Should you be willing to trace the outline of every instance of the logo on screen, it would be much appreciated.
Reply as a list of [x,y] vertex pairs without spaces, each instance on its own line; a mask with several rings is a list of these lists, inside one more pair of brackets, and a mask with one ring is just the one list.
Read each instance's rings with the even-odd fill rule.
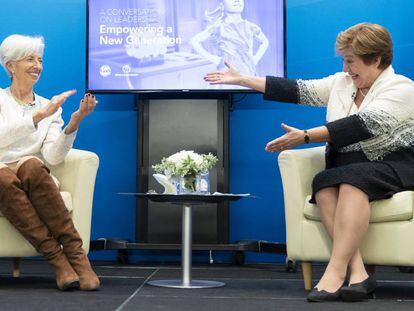
[[104,77],[106,77],[110,75],[111,75],[111,70],[110,66],[106,65],[102,65],[100,68],[100,75]]
[[131,68],[130,65],[127,64],[123,66],[122,69],[123,73],[128,74],[131,72]]

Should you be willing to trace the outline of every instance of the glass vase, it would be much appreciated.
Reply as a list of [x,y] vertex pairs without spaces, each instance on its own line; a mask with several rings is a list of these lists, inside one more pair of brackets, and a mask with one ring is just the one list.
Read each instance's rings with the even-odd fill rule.
[[210,177],[209,172],[205,172],[197,174],[196,179],[196,192],[200,194],[210,194]]
[[196,176],[192,175],[188,175],[180,178],[179,187],[179,194],[195,194],[196,192]]

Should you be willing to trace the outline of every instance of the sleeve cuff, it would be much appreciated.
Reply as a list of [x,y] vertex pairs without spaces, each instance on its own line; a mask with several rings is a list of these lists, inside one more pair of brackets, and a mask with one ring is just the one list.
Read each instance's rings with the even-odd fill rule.
[[63,141],[64,139],[63,143],[67,149],[71,149],[73,145],[77,135],[78,130],[75,131],[69,134],[65,134],[65,133],[66,132],[62,131]]
[[291,80],[283,78],[268,76],[266,76],[265,92],[263,96],[265,100],[272,100],[276,101],[294,103],[298,103],[298,96],[297,85],[296,80]]

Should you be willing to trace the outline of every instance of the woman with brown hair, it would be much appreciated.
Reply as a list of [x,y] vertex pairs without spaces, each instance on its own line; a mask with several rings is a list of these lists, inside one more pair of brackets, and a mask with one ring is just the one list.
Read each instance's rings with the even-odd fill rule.
[[[276,152],[312,142],[326,142],[326,169],[315,176],[312,185],[312,194],[311,203],[316,203],[321,213],[322,222],[333,241],[332,254],[324,274],[316,286],[308,295],[308,301],[329,301],[341,299],[348,301],[356,301],[364,299],[374,292],[377,285],[375,279],[367,273],[359,249],[362,240],[368,228],[370,216],[370,201],[388,198],[397,192],[414,189],[414,82],[403,76],[395,74],[391,65],[393,56],[392,42],[390,32],[378,24],[362,23],[349,28],[337,36],[336,49],[343,59],[343,71],[322,79],[314,80],[290,80],[272,77],[249,77],[240,75],[235,68],[229,66],[229,70],[207,74],[205,80],[213,84],[221,83],[242,85],[263,92],[266,99],[316,106],[327,106],[327,123],[323,126],[302,130],[282,124],[285,134],[267,143],[265,151]],[[345,282],[347,274],[349,279]]]

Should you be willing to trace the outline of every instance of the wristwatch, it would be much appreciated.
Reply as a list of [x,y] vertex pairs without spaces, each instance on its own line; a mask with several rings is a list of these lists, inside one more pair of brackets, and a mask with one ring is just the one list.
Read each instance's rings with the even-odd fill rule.
[[310,140],[310,138],[307,130],[304,130],[304,134],[305,134],[304,138],[304,142],[307,144],[309,144]]

